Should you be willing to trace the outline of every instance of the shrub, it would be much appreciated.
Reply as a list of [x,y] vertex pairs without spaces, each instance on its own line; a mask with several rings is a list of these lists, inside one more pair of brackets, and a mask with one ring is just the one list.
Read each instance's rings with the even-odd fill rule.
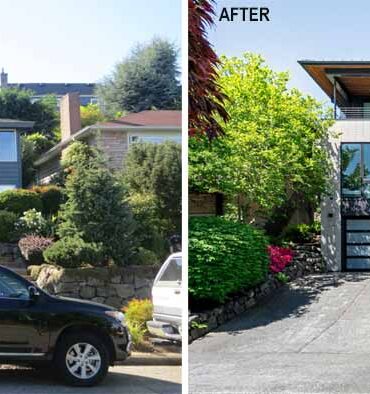
[[132,299],[127,305],[127,306],[122,309],[125,314],[125,318],[127,322],[134,323],[141,325],[146,325],[146,322],[152,319],[153,309],[153,305],[150,299]]
[[19,240],[18,245],[21,252],[26,261],[30,264],[36,265],[40,265],[45,262],[43,257],[43,253],[46,249],[52,245],[53,241],[51,238],[47,238],[35,235],[27,235]]
[[102,245],[95,243],[88,243],[77,237],[67,237],[58,241],[53,244],[43,252],[44,259],[48,263],[57,265],[68,268],[73,268],[85,265],[100,266],[104,261],[104,255]]
[[61,205],[65,200],[65,196],[62,188],[55,185],[51,185],[47,186],[36,186],[32,188],[32,191],[38,193],[41,199],[43,208],[42,213],[47,216],[55,215],[59,210]]
[[321,224],[319,222],[315,222],[311,225],[305,224],[291,225],[287,227],[283,234],[283,239],[285,242],[304,243],[308,243],[313,241],[314,236],[320,233],[320,228]]
[[32,209],[27,211],[17,220],[16,225],[17,232],[21,235],[28,235],[32,234],[42,236],[53,236],[54,232],[54,225],[51,220],[48,220],[43,217],[42,214],[34,209]]
[[0,213],[0,242],[12,242],[16,240],[17,238],[17,234],[16,227],[15,225],[18,218],[17,215],[12,212],[1,210]]
[[[60,224],[58,228],[58,234],[61,238],[78,236],[86,242],[102,244],[106,258],[113,259],[116,264],[122,264],[127,263],[137,249],[137,238],[133,235],[135,230],[135,224],[130,207],[126,201],[124,191],[111,172],[104,164],[100,154],[90,148],[86,153],[79,142],[78,149],[70,149],[64,160],[73,165],[66,181],[66,188],[67,202],[63,205],[59,214]],[[96,157],[89,157],[94,153]],[[72,158],[68,155],[73,153]]]
[[269,262],[267,252],[267,239],[263,233],[249,225],[233,222],[217,217],[206,217],[202,218],[191,218],[189,226],[189,293],[192,300],[208,300],[221,303],[225,301],[228,296],[241,290],[246,289],[264,281],[267,275]]
[[153,305],[150,299],[132,299],[123,310],[125,314],[125,318],[132,337],[132,340],[135,346],[142,345],[145,337],[148,333],[146,322],[152,319],[153,309]]
[[153,202],[155,203],[156,213],[157,217],[164,223],[162,230],[167,237],[181,232],[181,145],[175,142],[168,141],[160,144],[144,143],[131,144],[125,160],[125,164],[123,170],[123,181],[132,196],[134,194],[150,195],[154,196]]
[[31,209],[35,209],[38,211],[42,211],[42,202],[40,196],[35,192],[29,190],[21,189],[14,189],[12,190],[7,190],[0,193],[0,210],[6,210],[14,213],[20,215],[27,211]]
[[268,251],[270,259],[270,271],[277,273],[281,272],[285,267],[291,263],[293,259],[294,253],[291,249],[277,246],[269,246]]
[[141,265],[154,265],[159,264],[160,260],[158,256],[153,251],[140,247],[139,246],[137,253],[132,257],[132,261],[130,260],[130,264],[131,262],[134,264]]

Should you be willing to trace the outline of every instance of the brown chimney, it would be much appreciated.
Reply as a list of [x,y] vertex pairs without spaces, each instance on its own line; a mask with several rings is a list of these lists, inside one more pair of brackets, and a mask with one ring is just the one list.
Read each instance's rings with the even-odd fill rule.
[[80,108],[80,99],[78,93],[69,93],[62,97],[60,101],[60,108],[61,130],[61,136],[63,142],[65,140],[75,133],[81,129]]

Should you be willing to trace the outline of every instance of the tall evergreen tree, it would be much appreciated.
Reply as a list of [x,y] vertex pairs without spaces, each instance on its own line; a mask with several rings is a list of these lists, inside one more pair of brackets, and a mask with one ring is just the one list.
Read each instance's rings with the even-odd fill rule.
[[143,110],[156,109],[176,109],[181,108],[181,90],[178,78],[177,59],[177,50],[173,44],[163,39],[156,38],[146,45],[139,45],[134,48],[129,56],[116,66],[112,74],[104,79],[102,83],[98,85],[97,93],[101,100],[105,112],[110,115],[114,115],[118,112],[138,112]]

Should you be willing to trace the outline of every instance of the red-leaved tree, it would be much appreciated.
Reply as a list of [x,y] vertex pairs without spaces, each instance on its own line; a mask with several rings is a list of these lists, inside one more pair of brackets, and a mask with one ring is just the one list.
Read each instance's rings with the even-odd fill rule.
[[188,0],[189,14],[189,52],[188,56],[189,66],[189,136],[200,135],[206,135],[210,140],[224,134],[221,124],[214,117],[218,114],[224,121],[228,121],[228,114],[224,108],[223,103],[227,98],[220,88],[217,82],[217,67],[219,63],[218,57],[212,48],[207,38],[207,28],[213,25],[214,10],[213,5],[215,0]]

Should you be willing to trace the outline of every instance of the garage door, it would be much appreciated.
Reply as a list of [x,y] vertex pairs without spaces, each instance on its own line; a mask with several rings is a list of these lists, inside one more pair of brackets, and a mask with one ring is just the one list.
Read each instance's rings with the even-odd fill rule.
[[370,270],[370,219],[347,219],[345,229],[345,261],[346,269],[351,270]]

